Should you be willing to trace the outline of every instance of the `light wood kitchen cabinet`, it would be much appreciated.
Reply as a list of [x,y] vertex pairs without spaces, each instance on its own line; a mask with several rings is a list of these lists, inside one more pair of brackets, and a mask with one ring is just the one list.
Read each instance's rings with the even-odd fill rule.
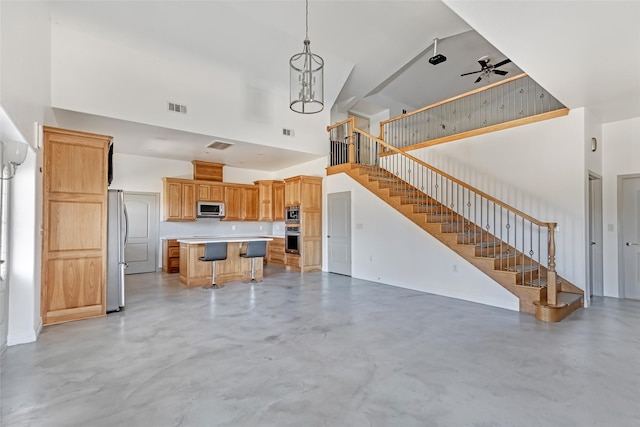
[[273,221],[284,221],[285,210],[284,195],[285,189],[285,185],[283,181],[278,181],[273,184],[273,204],[274,212]]
[[163,178],[163,208],[165,221],[196,221],[196,185],[192,180],[188,180],[167,178]]
[[301,182],[300,177],[294,177],[285,179],[285,188],[284,192],[285,202],[285,206],[299,206],[301,203]]
[[242,220],[243,214],[243,191],[242,187],[236,186],[225,186],[225,216],[222,220],[229,221],[238,221]]
[[285,197],[287,205],[300,205],[300,254],[285,254],[285,267],[290,270],[303,272],[320,271],[322,262],[322,177],[297,176],[285,179]]
[[192,162],[195,180],[213,181],[222,182],[223,180],[223,170],[224,164],[194,160]]
[[272,241],[268,242],[267,260],[267,264],[272,265],[276,265],[284,267],[285,249],[285,245],[284,238],[276,238],[274,237]]
[[271,180],[254,181],[258,188],[259,215],[258,220],[263,221],[280,221],[284,220],[284,182]]
[[234,184],[225,186],[225,207],[226,211],[223,220],[228,221],[257,221],[259,213],[258,210],[258,186]]
[[243,211],[242,220],[247,221],[257,221],[259,218],[259,205],[258,201],[259,197],[259,191],[258,187],[254,186],[247,186],[243,188]]
[[196,201],[215,202],[220,202],[224,201],[224,187],[222,184],[218,185],[205,184],[197,183],[197,192]]
[[166,273],[178,273],[180,264],[180,243],[176,240],[168,239],[164,239],[163,242],[162,267],[162,271]]
[[43,128],[43,202],[42,257],[41,313],[44,326],[69,321],[106,315],[107,216],[107,184],[108,150],[112,137],[47,127]]
[[168,221],[197,221],[197,202],[201,201],[208,202],[225,202],[225,221],[258,221],[260,217],[259,187],[255,185],[228,183],[209,183],[205,181],[163,177],[163,220]]

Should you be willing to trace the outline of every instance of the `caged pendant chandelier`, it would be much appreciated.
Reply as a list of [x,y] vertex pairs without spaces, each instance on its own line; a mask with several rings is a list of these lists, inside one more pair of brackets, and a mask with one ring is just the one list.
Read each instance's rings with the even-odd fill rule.
[[306,21],[306,33],[303,52],[293,55],[290,60],[290,108],[295,112],[305,114],[309,114],[321,112],[324,106],[323,77],[324,62],[321,57],[310,52],[310,42],[308,36],[308,0],[305,0],[306,8],[305,23]]

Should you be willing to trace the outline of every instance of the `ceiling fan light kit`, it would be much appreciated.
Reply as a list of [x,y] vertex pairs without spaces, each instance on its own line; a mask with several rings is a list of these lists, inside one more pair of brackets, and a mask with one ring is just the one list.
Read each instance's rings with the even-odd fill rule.
[[487,55],[478,60],[479,65],[480,63],[481,68],[480,70],[461,74],[463,76],[479,73],[483,73],[475,80],[474,84],[481,81],[483,77],[490,78],[492,74],[496,74],[502,76],[506,75],[509,71],[500,70],[496,69],[512,61],[508,58],[494,65],[490,63],[490,59]]

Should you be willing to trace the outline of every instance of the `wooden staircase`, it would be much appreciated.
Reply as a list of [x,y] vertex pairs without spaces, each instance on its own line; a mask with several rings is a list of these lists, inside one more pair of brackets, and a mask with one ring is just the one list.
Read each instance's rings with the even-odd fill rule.
[[327,168],[327,174],[346,173],[351,177],[427,232],[468,261],[519,298],[520,311],[535,314],[538,319],[549,322],[557,322],[583,306],[583,291],[566,280],[556,275],[557,292],[557,301],[553,304],[547,303],[547,278],[556,274],[550,274],[547,268],[521,252],[510,246],[479,226],[384,169],[379,167],[352,163],[346,163],[336,166]]

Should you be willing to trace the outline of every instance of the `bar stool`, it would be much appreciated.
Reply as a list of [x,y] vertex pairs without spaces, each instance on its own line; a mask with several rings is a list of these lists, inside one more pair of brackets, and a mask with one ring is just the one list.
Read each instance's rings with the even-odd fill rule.
[[251,280],[247,283],[257,283],[255,276],[255,271],[254,262],[256,257],[265,257],[266,253],[266,241],[247,241],[246,253],[240,255],[241,257],[246,258],[251,258]]
[[215,261],[226,260],[227,256],[227,242],[211,242],[209,243],[205,243],[205,249],[204,256],[200,257],[199,256],[199,260],[205,262],[211,262],[212,270],[212,282],[210,286],[203,286],[203,288],[208,289],[219,289],[225,286],[221,284],[219,285],[215,283]]

